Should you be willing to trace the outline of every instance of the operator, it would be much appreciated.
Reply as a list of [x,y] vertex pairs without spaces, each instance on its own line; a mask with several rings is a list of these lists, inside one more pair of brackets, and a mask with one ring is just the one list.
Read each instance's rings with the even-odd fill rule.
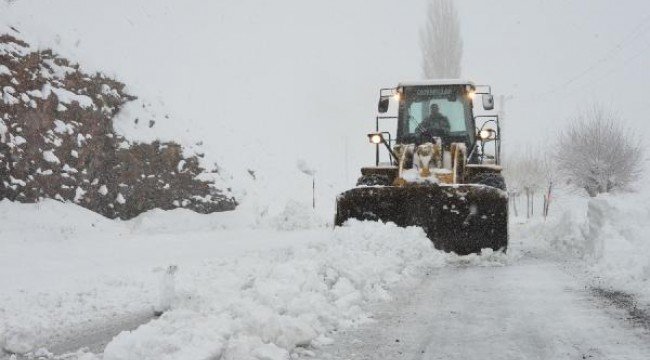
[[430,107],[430,112],[429,116],[424,119],[415,129],[415,133],[424,134],[436,134],[445,135],[449,133],[450,129],[450,124],[448,118],[443,115],[439,112],[439,108],[438,104],[433,103]]

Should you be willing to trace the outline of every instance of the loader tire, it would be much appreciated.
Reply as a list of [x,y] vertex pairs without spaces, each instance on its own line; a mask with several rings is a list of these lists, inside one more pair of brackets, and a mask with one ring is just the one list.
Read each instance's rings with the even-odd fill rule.
[[506,191],[506,185],[505,180],[501,174],[493,173],[489,173],[479,173],[473,176],[468,183],[475,184],[479,184],[493,187],[501,190]]
[[359,178],[357,182],[357,186],[386,186],[390,185],[390,180],[388,176],[384,175],[372,174],[364,175]]

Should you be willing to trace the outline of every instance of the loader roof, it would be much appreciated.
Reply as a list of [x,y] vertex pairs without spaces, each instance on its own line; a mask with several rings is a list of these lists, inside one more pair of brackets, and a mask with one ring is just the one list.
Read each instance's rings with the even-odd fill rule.
[[469,85],[474,86],[474,83],[470,81],[459,79],[429,79],[427,80],[406,81],[398,83],[398,86],[433,86],[440,85],[438,86],[451,85]]

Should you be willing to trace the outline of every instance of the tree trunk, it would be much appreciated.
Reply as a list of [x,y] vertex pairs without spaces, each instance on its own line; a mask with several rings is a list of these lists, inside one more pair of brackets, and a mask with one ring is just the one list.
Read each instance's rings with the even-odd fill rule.
[[526,218],[529,218],[529,206],[528,193],[526,189],[526,191]]
[[535,192],[533,191],[531,191],[531,217],[535,216],[534,215],[534,198]]

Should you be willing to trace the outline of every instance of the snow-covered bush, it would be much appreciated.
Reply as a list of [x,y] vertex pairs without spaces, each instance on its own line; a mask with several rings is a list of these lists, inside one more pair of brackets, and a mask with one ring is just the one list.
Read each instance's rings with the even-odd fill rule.
[[626,190],[634,181],[638,180],[642,173],[643,149],[631,130],[625,128],[616,114],[599,105],[595,105],[590,109],[579,113],[568,128],[559,135],[557,142],[555,157],[559,171],[574,185],[585,190],[591,197],[616,190]]

